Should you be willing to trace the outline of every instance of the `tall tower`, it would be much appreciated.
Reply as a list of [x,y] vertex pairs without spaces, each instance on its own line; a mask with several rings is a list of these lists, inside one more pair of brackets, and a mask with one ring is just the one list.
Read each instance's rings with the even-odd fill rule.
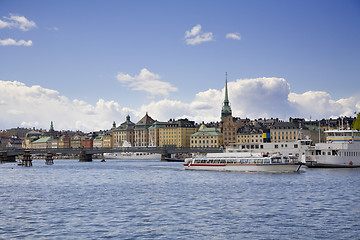
[[51,123],[50,127],[49,132],[53,132],[54,130],[53,121],[51,121]]
[[225,98],[224,100],[222,109],[221,114],[221,119],[228,117],[226,116],[230,116],[232,115],[232,111],[230,106],[229,103],[228,95],[227,80],[227,74],[226,72],[226,76],[225,91]]

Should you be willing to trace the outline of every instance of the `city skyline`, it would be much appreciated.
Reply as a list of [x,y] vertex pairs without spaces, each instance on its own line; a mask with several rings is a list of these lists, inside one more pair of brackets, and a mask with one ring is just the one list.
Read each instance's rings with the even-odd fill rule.
[[219,121],[224,98],[225,72],[228,72],[228,83],[229,99],[233,115],[242,118],[274,118],[287,119],[291,117],[318,119],[341,116],[352,116],[360,110],[359,52],[360,33],[359,29],[360,5],[358,1],[224,1],[171,2],[165,1],[106,1],[74,2],[68,1],[54,2],[0,1],[0,109],[2,113],[0,129],[15,127],[34,127],[47,129],[50,121],[54,121],[57,129],[91,131],[111,128],[113,120],[121,124],[129,113],[135,122],[148,112],[154,120],[166,121],[171,118],[188,118],[197,122]]

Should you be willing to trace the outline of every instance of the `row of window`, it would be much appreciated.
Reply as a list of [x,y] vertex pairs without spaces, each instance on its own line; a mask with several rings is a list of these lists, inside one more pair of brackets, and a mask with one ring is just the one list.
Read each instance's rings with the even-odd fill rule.
[[198,144],[204,143],[208,143],[206,144],[213,143],[217,143],[217,140],[202,140],[204,141],[200,140],[198,141],[196,140],[191,140],[192,145],[193,144],[195,144],[200,143]]

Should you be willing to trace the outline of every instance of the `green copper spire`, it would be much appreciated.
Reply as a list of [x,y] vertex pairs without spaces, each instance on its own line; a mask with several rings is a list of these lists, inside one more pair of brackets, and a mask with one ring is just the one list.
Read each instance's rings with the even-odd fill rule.
[[226,118],[224,117],[230,116],[232,115],[232,111],[230,106],[229,103],[228,95],[227,80],[227,72],[226,74],[225,91],[225,97],[221,113],[221,118]]
[[51,123],[50,127],[49,132],[53,132],[54,131],[53,122],[52,120]]
[[225,92],[225,96],[224,105],[229,105],[228,95],[227,80],[227,71],[226,73],[226,77]]

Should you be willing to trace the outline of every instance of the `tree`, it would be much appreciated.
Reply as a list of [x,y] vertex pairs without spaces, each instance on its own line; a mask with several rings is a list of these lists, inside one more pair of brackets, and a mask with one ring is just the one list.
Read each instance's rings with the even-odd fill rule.
[[356,130],[360,130],[360,114],[359,112],[355,121],[353,121],[353,129]]

